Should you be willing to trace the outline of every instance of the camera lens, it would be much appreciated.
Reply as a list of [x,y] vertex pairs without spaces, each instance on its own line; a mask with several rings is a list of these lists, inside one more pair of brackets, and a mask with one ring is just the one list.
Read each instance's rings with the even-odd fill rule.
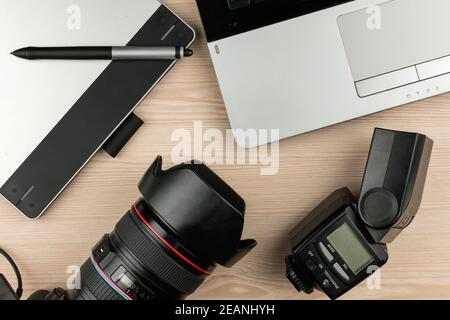
[[117,224],[113,232],[104,236],[92,250],[92,255],[81,268],[81,289],[70,293],[69,299],[86,300],[151,300],[182,299],[195,291],[215,268],[216,264],[230,267],[248,253],[257,243],[253,240],[240,240],[244,221],[245,202],[231,188],[203,164],[196,162],[181,165],[165,171],[161,171],[162,159],[158,158],[141,181],[139,187],[143,195],[122,218]]
[[106,236],[96,245],[90,258],[81,268],[82,289],[79,298],[90,300],[94,298],[100,300],[123,300],[180,299],[194,292],[211,272],[214,268],[214,263],[205,259],[201,259],[182,245],[158,220],[157,216],[141,198],[118,223],[112,233]]

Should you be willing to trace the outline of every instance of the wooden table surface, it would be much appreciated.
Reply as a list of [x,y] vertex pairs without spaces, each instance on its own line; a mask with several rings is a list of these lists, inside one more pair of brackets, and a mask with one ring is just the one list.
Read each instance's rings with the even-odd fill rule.
[[[432,138],[435,142],[431,165],[420,211],[410,227],[390,246],[390,260],[381,272],[381,289],[368,289],[364,282],[342,298],[349,299],[450,299],[450,93],[441,96],[344,123],[282,141],[280,145],[280,170],[276,176],[261,176],[259,165],[210,165],[214,170],[243,196],[247,204],[246,222],[244,236],[257,239],[259,244],[253,252],[231,269],[219,268],[190,299],[324,299],[324,295],[318,293],[308,296],[297,293],[284,277],[284,257],[288,251],[287,232],[328,194],[338,188],[348,186],[354,193],[358,192],[374,127],[421,132]],[[194,121],[202,119],[204,128],[218,128],[223,131],[230,127],[207,48],[201,24],[194,0],[167,0],[166,4],[196,29],[198,38],[194,46],[195,56],[178,63],[137,109],[137,113],[146,123],[117,158],[113,160],[101,150],[38,221],[28,221],[4,200],[0,198],[0,246],[12,254],[24,275],[25,297],[36,289],[65,286],[68,266],[81,264],[89,256],[91,247],[106,233],[111,231],[118,220],[138,197],[137,182],[158,154],[165,158],[165,168],[173,165],[170,154],[176,143],[171,141],[171,133],[178,128],[186,128],[192,132]],[[0,270],[15,279],[7,266],[1,259]]]

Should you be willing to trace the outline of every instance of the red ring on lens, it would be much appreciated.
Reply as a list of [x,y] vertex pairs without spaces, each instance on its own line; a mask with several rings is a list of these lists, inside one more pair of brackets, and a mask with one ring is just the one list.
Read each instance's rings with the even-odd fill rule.
[[210,275],[210,273],[197,265],[186,257],[175,248],[165,239],[156,231],[144,217],[137,207],[136,204],[133,204],[133,208],[136,213],[140,219],[157,238],[165,245],[176,255],[187,263],[194,268],[202,273],[206,275]]

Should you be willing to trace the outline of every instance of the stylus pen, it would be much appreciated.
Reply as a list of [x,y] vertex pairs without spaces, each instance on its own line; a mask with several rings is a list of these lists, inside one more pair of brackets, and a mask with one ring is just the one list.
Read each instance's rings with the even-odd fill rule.
[[59,60],[172,60],[192,56],[194,51],[180,46],[150,47],[127,47],[28,47],[17,50],[11,53],[17,57],[30,60],[38,59]]

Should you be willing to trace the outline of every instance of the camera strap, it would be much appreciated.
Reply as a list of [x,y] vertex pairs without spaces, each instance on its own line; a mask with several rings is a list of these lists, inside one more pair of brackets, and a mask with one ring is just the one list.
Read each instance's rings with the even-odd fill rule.
[[22,295],[23,291],[23,287],[22,278],[19,270],[16,264],[9,254],[0,248],[0,255],[4,257],[9,263],[13,269],[17,278],[18,288],[14,291],[10,284],[4,275],[0,273],[0,300],[19,300]]

